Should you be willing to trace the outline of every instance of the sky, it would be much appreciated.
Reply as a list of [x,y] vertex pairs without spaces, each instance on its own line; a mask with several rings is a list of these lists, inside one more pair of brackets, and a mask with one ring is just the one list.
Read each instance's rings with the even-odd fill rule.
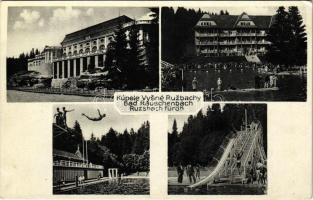
[[8,12],[8,35],[7,42],[8,40],[7,56],[17,56],[23,52],[28,52],[33,48],[43,49],[45,45],[60,45],[66,34],[70,33],[95,24],[100,23],[119,16],[124,15],[134,19],[137,19],[149,12],[149,8],[136,8],[134,7],[130,8],[86,7],[31,7],[9,7]]
[[[184,123],[187,122],[189,115],[169,115],[168,118],[168,132],[172,132],[173,123],[176,118],[178,132],[179,134],[182,130]],[[210,103],[205,103],[202,107],[201,109],[203,114],[205,115],[207,110],[208,106],[212,106],[212,104]],[[220,104],[222,111],[225,104],[224,103],[220,103]],[[195,116],[198,112],[192,115]]]
[[[252,7],[251,6],[247,7],[215,7],[217,6],[211,7],[200,7],[201,10],[204,11],[219,13],[220,13],[221,10],[226,10],[228,11],[230,15],[239,15],[245,12],[249,15],[275,15],[278,8],[277,6],[260,6],[256,5]],[[304,7],[299,7],[298,5],[298,8],[303,16],[304,19],[306,17],[302,14],[306,13]],[[198,7],[185,7],[188,8],[197,10],[200,8]],[[288,10],[288,7],[285,6],[286,10]]]
[[[73,127],[76,120],[78,121],[81,127],[83,134],[86,139],[90,139],[91,133],[94,133],[94,136],[100,139],[102,135],[106,134],[111,127],[115,130],[122,134],[125,129],[129,131],[132,127],[136,132],[145,121],[149,120],[149,115],[120,115],[113,105],[80,104],[76,105],[60,105],[55,105],[53,109],[53,116],[56,112],[56,108],[59,107],[61,111],[63,107],[66,107],[66,110],[70,110],[74,109],[74,111],[67,113],[67,123],[68,127]],[[101,120],[96,122],[88,120],[86,117],[82,116],[82,112],[83,113],[90,117],[95,117],[99,116],[97,109],[99,109],[101,113],[105,113],[106,117]]]

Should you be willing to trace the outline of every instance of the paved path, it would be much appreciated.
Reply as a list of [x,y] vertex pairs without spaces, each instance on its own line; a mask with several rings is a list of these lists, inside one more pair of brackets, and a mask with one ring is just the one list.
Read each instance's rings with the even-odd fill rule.
[[[7,101],[10,102],[92,102],[94,101],[94,97],[79,96],[73,95],[69,95],[51,94],[37,93],[20,91],[14,90],[7,90]],[[112,99],[108,99],[104,101],[112,101]]]

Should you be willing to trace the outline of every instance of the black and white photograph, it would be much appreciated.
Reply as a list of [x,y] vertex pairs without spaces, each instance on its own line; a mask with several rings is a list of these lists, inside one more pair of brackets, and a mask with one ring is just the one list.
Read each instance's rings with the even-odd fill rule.
[[237,7],[162,7],[161,24],[161,41],[162,91],[202,91],[206,101],[294,101],[301,102],[307,100],[307,39],[306,24],[309,20],[304,6],[282,6],[267,6],[263,5],[257,6]]
[[73,102],[112,101],[115,91],[142,91],[146,92],[159,91],[159,7],[70,7],[41,7],[24,6],[20,7],[8,7],[7,37],[7,56],[6,60],[7,70],[7,102]]
[[105,105],[83,104],[78,105],[64,104],[64,105],[53,105],[53,131],[52,135],[53,139],[53,194],[66,194],[70,195],[89,194],[108,194],[131,195],[148,195],[150,191],[149,173],[150,169],[150,127],[149,116],[145,115],[120,115],[112,105]]
[[224,104],[214,103],[205,106],[195,115],[170,115],[168,121],[168,194],[173,195],[260,195],[267,194],[267,104]]

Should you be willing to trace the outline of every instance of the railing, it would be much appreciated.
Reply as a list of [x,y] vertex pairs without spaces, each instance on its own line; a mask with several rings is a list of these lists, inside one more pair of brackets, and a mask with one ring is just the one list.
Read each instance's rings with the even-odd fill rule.
[[196,42],[196,45],[216,45],[219,43],[216,41],[212,41],[214,42]]
[[219,35],[216,33],[195,33],[195,36],[198,37],[213,37]]
[[91,163],[87,164],[87,163],[76,162],[63,160],[53,161],[53,166],[70,167],[88,168],[99,169],[104,169],[104,167],[100,165],[96,165]]
[[248,152],[247,153],[244,158],[243,167],[244,167],[244,171],[243,175],[245,176],[246,172],[246,166],[249,159],[252,155],[253,151],[251,150],[254,149],[256,144],[256,140],[257,136],[259,136],[260,131],[259,129],[257,130],[253,130],[255,131],[255,135],[254,135],[252,140],[251,145]]
[[94,52],[82,53],[64,56],[53,59],[53,61],[60,61],[73,58],[77,58],[86,56],[90,56],[102,54],[106,52],[106,49],[102,49],[104,50],[98,50]]

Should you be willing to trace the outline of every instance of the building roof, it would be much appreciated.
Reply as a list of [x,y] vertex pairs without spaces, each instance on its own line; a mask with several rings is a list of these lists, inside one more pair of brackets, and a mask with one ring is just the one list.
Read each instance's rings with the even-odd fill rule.
[[113,31],[121,22],[122,24],[127,23],[133,21],[132,19],[124,15],[121,16],[95,25],[67,34],[64,39],[61,43],[63,45],[76,42],[81,40],[85,40],[85,38],[90,36],[90,38],[93,38],[99,36],[104,33],[106,32]]
[[204,21],[213,21],[217,24],[211,28],[216,28],[231,29],[235,27],[239,21],[253,21],[255,25],[254,27],[261,28],[265,29],[270,27],[270,25],[272,25],[274,16],[253,15],[249,15],[244,12],[240,15],[212,15],[204,14],[197,24],[195,27],[200,27],[199,22]]
[[76,153],[76,154],[65,151],[54,149],[53,150],[53,156],[55,156],[62,157],[67,159],[78,160],[83,161],[84,159],[77,154],[79,153]]

